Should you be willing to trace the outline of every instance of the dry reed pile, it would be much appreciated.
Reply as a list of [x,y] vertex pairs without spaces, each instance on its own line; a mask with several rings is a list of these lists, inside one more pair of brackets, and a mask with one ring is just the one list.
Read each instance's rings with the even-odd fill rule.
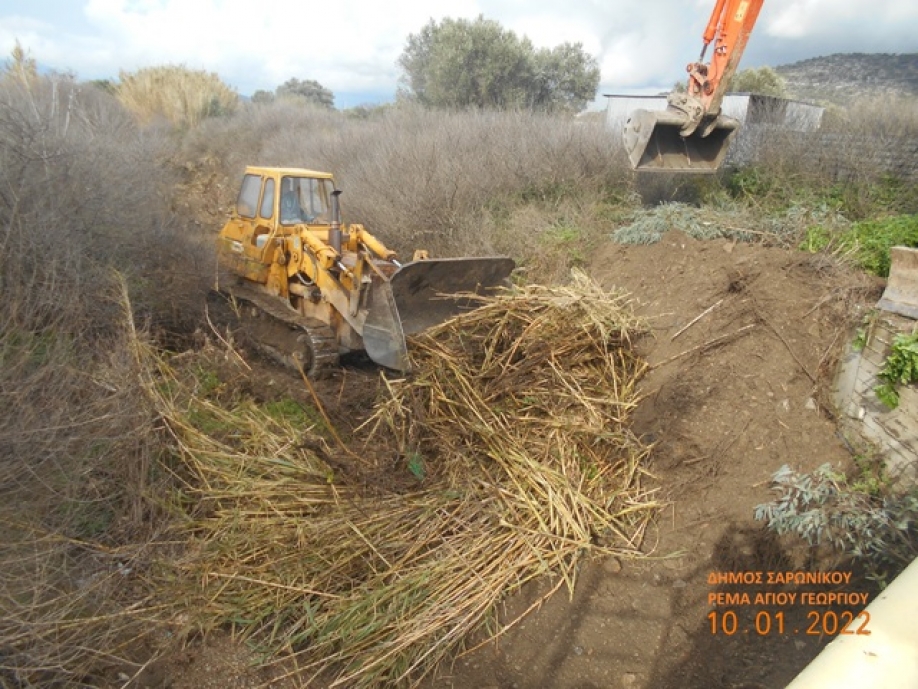
[[393,686],[417,681],[486,621],[504,594],[544,573],[573,588],[579,563],[586,554],[636,553],[654,504],[640,482],[646,450],[627,429],[644,363],[631,351],[630,337],[640,330],[624,297],[605,293],[582,277],[570,288],[533,287],[484,301],[480,308],[444,324],[411,342],[415,373],[407,379],[391,381],[371,420],[362,458],[390,464],[394,451],[417,480],[414,489],[397,491],[338,482],[330,466],[304,447],[302,431],[268,416],[254,404],[227,410],[206,400],[178,395],[175,382],[157,387],[166,420],[181,449],[189,509],[187,525],[195,540],[176,580],[184,607],[200,612],[199,623],[210,627],[230,622],[262,644],[269,657],[280,658],[275,674],[295,673],[301,682],[319,674],[334,686]]

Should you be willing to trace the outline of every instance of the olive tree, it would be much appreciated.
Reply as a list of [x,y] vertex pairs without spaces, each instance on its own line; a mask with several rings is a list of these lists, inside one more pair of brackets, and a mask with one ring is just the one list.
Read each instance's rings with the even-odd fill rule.
[[417,33],[410,35],[398,62],[403,72],[399,95],[431,107],[554,110],[580,110],[595,96],[600,74],[595,58],[585,53],[581,44],[566,43],[553,49],[535,49],[529,40],[503,28],[498,22],[479,16],[475,21],[447,18],[438,23],[432,20]]
[[281,99],[301,99],[309,103],[333,110],[334,106],[334,93],[315,80],[302,80],[291,78],[276,88],[276,98]]
[[766,66],[758,68],[749,68],[741,70],[735,73],[729,84],[729,90],[735,92],[745,92],[778,97],[787,97],[787,88],[785,79],[778,74],[773,68]]

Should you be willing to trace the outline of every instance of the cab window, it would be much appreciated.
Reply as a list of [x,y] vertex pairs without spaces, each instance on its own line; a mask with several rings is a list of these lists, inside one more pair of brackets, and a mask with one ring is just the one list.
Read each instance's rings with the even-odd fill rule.
[[242,183],[236,205],[236,210],[239,215],[246,218],[253,218],[255,215],[255,210],[258,206],[259,195],[261,188],[261,176],[250,174],[246,174]]
[[263,196],[259,214],[262,218],[269,219],[273,217],[274,206],[275,180],[270,178],[265,181]]
[[281,202],[280,219],[282,224],[311,223],[325,223],[329,222],[328,208],[330,195],[333,190],[332,180],[284,176],[281,183]]

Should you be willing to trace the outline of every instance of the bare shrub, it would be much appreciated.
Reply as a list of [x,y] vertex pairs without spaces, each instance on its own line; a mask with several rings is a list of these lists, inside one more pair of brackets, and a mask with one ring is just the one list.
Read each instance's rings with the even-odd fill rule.
[[578,197],[598,192],[624,169],[617,167],[608,133],[601,125],[581,123],[571,119],[526,113],[469,112],[445,114],[413,109],[394,112],[361,130],[362,137],[351,135],[335,144],[336,152],[342,154],[341,183],[354,189],[346,205],[357,218],[364,218],[397,245],[420,244],[440,253],[481,251],[498,238],[482,236],[482,221],[491,206],[522,199],[550,204],[566,197]]
[[497,206],[526,201],[553,204],[564,198],[599,198],[610,187],[630,185],[626,161],[617,138],[600,122],[586,122],[566,117],[527,113],[478,112],[444,113],[409,106],[393,108],[361,121],[334,113],[279,103],[246,109],[230,120],[207,123],[187,139],[185,152],[193,160],[219,160],[230,188],[237,184],[245,164],[292,166],[332,171],[345,193],[342,203],[346,221],[363,223],[386,242],[403,252],[420,245],[442,255],[486,251],[501,241],[482,232],[486,224],[497,230],[501,223],[487,223],[486,218]]
[[913,212],[914,199],[908,199],[907,189],[895,189],[918,179],[918,167],[914,162],[918,153],[918,109],[914,98],[899,97],[879,104],[875,101],[855,101],[847,108],[834,108],[827,112],[821,130],[809,132],[788,132],[775,127],[761,128],[756,141],[756,168],[770,178],[767,191],[757,184],[757,200],[766,202],[768,194],[785,199],[800,197],[799,190],[811,191],[833,201],[854,220],[889,211]]
[[143,583],[128,575],[153,532],[153,459],[162,450],[152,410],[143,403],[139,387],[140,366],[131,349],[133,314],[124,313],[125,291],[133,289],[145,320],[156,320],[160,301],[170,301],[168,285],[149,286],[165,272],[160,254],[175,258],[167,270],[194,276],[193,252],[183,245],[163,210],[162,194],[169,181],[159,170],[167,140],[152,130],[140,131],[128,113],[110,96],[63,77],[3,81],[0,87],[0,317],[0,403],[8,412],[0,416],[0,594],[0,683],[10,678],[15,687],[99,681],[111,667],[129,671],[135,638],[153,629],[144,621]]
[[102,354],[91,354],[72,339],[56,340],[48,333],[40,339],[3,331],[0,335],[0,398],[8,409],[15,401],[15,410],[0,421],[0,532],[0,684],[12,679],[10,686],[109,685],[119,671],[130,675],[141,668],[149,652],[140,642],[158,629],[152,614],[153,605],[145,579],[154,535],[150,513],[153,473],[159,442],[152,415],[137,386],[137,364],[123,338],[95,341]]
[[881,139],[907,137],[918,138],[918,100],[915,96],[887,95],[880,103],[874,98],[865,98],[853,101],[845,108],[832,108],[827,111],[823,124],[823,130],[845,134],[860,135],[870,134]]

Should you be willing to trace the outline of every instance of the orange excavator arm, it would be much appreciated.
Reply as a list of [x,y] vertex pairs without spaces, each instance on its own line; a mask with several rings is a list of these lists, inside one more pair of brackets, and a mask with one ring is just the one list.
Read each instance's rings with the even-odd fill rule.
[[[626,152],[635,171],[713,172],[719,169],[739,122],[721,114],[721,104],[729,83],[736,70],[765,0],[717,0],[703,36],[703,47],[699,60],[686,66],[689,76],[686,92],[669,94],[666,111],[638,110],[630,114],[625,126],[624,137]],[[709,62],[703,62],[709,49],[712,53]]]
[[[688,65],[687,70],[689,74],[687,89],[688,96],[697,99],[702,106],[701,115],[694,124],[695,128],[705,119],[716,118],[720,111],[720,106],[728,85],[735,72],[757,19],[764,0],[717,0],[703,37],[703,47],[699,61]],[[713,53],[709,63],[704,63],[705,54],[713,42]],[[686,128],[685,135],[691,134],[694,128]]]

